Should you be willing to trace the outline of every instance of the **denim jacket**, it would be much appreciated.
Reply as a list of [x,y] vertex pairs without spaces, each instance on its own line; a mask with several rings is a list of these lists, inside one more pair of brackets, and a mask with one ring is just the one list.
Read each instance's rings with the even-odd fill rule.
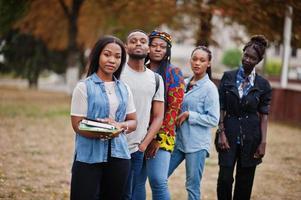
[[[207,73],[201,80],[197,81],[196,85],[189,91],[184,95],[184,100],[182,106],[182,112],[189,111],[189,116],[177,130],[176,141],[176,148],[185,153],[192,153],[201,150],[205,149],[209,156],[209,151],[211,143],[211,128],[217,126],[218,124],[220,114],[219,99],[217,87],[214,84],[209,78]],[[188,84],[193,77],[189,77],[191,78],[185,79],[186,89]]]
[[[98,118],[105,118],[109,117],[109,104],[108,97],[105,90],[104,82],[94,73],[85,80],[85,83],[87,87],[88,105],[87,118],[95,119]],[[75,148],[75,152],[76,160],[87,163],[94,163],[107,162],[109,141],[107,140],[93,139],[85,137],[77,133],[76,135]],[[128,92],[126,86],[120,81],[115,79],[116,84],[115,89],[117,97],[119,100],[119,105],[115,115],[115,119],[117,122],[124,121],[126,116],[126,109],[128,101]],[[117,158],[130,159],[130,156],[127,143],[125,134],[121,133],[118,137],[111,139],[111,156]]]

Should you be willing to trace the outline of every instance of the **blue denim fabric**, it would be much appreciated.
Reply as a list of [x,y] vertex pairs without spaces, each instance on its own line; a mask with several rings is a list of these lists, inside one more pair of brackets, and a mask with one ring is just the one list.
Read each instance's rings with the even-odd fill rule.
[[[219,97],[217,88],[214,84],[209,78],[207,74],[201,80],[197,81],[196,85],[189,91],[185,93],[183,102],[182,107],[182,112],[189,111],[189,116],[177,130],[176,140],[175,147],[185,153],[190,153],[198,151],[204,149],[209,153],[211,142],[211,128],[217,126],[218,124],[220,113],[219,101]],[[186,83],[189,83],[192,77],[186,80]]]
[[155,157],[150,159],[148,159],[144,162],[143,169],[142,173],[137,177],[136,189],[133,194],[133,199],[138,200],[145,200],[146,198],[146,193],[145,186],[147,178],[148,177],[150,185],[152,192],[152,199],[155,200],[170,200],[170,194],[168,188],[168,173],[171,153],[167,151],[160,149],[159,149]]
[[179,150],[180,149],[175,149],[172,154],[171,157],[170,165],[168,175],[170,176],[173,172],[180,164],[185,158],[186,178],[186,182],[185,186],[188,193],[188,200],[200,200],[201,198],[201,182],[205,161],[206,157],[208,153],[206,150],[201,150],[196,152],[190,153],[185,153]]
[[126,187],[124,197],[121,199],[126,200],[128,200],[135,199],[134,195],[132,195],[137,188],[137,177],[142,173],[143,167],[144,157],[144,153],[138,150],[138,151],[135,152],[131,154],[131,168],[128,179]]
[[[104,82],[94,73],[85,80],[85,83],[87,87],[88,105],[87,117],[92,119],[101,118],[105,118],[109,117],[109,104],[108,97],[105,90]],[[75,149],[76,161],[88,163],[94,163],[107,162],[108,154],[108,140],[93,139],[84,137],[79,134],[76,134]],[[128,92],[126,86],[120,81],[115,79],[116,84],[115,89],[117,97],[119,100],[119,105],[115,115],[115,121],[124,121],[126,116],[126,109],[128,101]],[[130,154],[128,148],[126,137],[124,132],[117,137],[111,140],[111,156],[117,158],[130,159]]]

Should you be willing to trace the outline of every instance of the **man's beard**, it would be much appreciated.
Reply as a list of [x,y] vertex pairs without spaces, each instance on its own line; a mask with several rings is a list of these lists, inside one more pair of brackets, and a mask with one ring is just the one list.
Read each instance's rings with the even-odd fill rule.
[[147,56],[147,54],[128,54],[131,59],[138,60],[145,59]]

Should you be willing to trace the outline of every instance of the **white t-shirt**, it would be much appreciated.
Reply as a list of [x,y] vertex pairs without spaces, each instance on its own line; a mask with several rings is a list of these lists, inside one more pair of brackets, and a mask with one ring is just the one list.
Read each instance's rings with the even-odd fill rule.
[[[83,82],[79,82],[76,86],[73,92],[71,104],[71,115],[73,116],[86,117],[87,115],[88,106],[87,93],[87,88],[85,83]],[[111,82],[104,82],[106,92],[108,96],[110,109],[109,116],[110,118],[115,119],[115,114],[117,110],[119,103],[115,90],[115,82],[113,81]],[[128,104],[126,110],[126,114],[134,113],[136,111],[133,99],[133,96],[131,91],[128,85],[125,84],[127,88],[128,92]]]
[[137,122],[138,122],[136,131],[133,132],[127,135],[127,137],[130,153],[132,153],[138,150],[138,146],[143,140],[146,135],[150,119],[150,114],[152,103],[152,101],[160,101],[164,102],[164,89],[163,80],[160,75],[160,82],[159,87],[155,95],[154,95],[156,88],[155,74],[150,69],[146,68],[146,70],[142,72],[137,72],[127,65],[126,65],[122,71],[120,79],[126,83],[130,87],[133,94],[137,117]]

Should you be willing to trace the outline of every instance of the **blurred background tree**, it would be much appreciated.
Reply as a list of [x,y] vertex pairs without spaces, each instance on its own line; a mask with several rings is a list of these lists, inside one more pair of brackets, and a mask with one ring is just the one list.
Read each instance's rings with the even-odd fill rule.
[[264,71],[264,73],[272,77],[279,77],[281,73],[281,60],[277,59],[268,59],[265,64]]
[[[172,17],[175,13],[174,9],[175,5],[175,1],[164,0],[160,1],[154,0],[146,1],[142,4],[140,0],[122,1],[124,0],[114,0],[110,1],[104,0],[50,0],[46,1],[42,0],[36,0],[31,3],[30,8],[26,16],[16,24],[20,27],[21,31],[32,34],[36,37],[41,38],[47,45],[50,49],[66,49],[69,51],[78,51],[83,52],[86,48],[90,48],[101,35],[112,34],[124,39],[129,30],[140,28],[147,31],[159,26],[164,23],[169,23]],[[162,13],[162,8],[167,8]],[[55,15],[52,13],[55,9]]]
[[0,36],[2,36],[8,33],[12,28],[13,24],[25,14],[27,9],[28,3],[26,0],[9,0],[11,1],[4,0],[0,0],[0,23],[1,27],[0,32]]
[[258,1],[254,0],[221,0],[215,3],[213,7],[220,12],[223,17],[224,15],[224,21],[229,24],[238,23],[244,26],[249,34],[262,34],[266,36],[272,43],[278,45],[282,44],[283,40],[283,29],[286,7],[291,5],[293,9],[293,18],[292,16],[293,25],[291,45],[295,48],[301,47],[301,1],[297,0],[279,0],[275,1],[265,0]]
[[177,15],[173,18],[175,19],[174,23],[170,25],[172,27],[178,30],[184,30],[188,28],[192,29],[191,24],[193,24],[195,44],[197,46],[202,45],[207,46],[212,45],[216,45],[216,41],[212,37],[212,26],[211,20],[214,13],[213,10],[213,6],[217,0],[177,0]]
[[[283,26],[286,8],[286,6],[292,6],[293,10],[293,22],[292,47],[296,48],[301,46],[301,0],[278,0],[276,1],[264,0],[259,1],[253,0],[182,0],[177,0],[178,10],[177,15],[175,18],[181,22],[175,28],[180,29],[186,27],[187,23],[183,16],[190,16],[190,22],[197,26],[195,34],[196,45],[222,45],[217,43],[212,37],[212,27],[215,25],[211,23],[212,16],[215,14],[223,17],[225,23],[230,24],[237,23],[244,26],[248,34],[264,34],[273,44],[280,45],[283,41]],[[241,40],[241,38],[237,38],[236,39]],[[181,15],[181,18],[177,17]]]
[[[57,63],[55,71],[65,72],[69,68],[80,68],[83,72],[85,64],[84,57],[85,50],[90,48],[101,35],[112,34],[125,40],[127,33],[133,29],[142,29],[147,32],[159,27],[163,24],[175,30],[192,30],[196,45],[220,45],[212,37],[213,24],[211,16],[216,15],[222,16],[226,24],[238,23],[244,26],[248,34],[264,34],[273,44],[278,45],[283,41],[284,6],[289,5],[293,7],[293,32],[292,45],[296,48],[301,46],[301,2],[297,0],[282,0],[274,1],[264,0],[260,1],[250,0],[152,0],[145,1],[137,0],[126,1],[122,0],[39,0],[0,0],[0,35],[1,43],[0,48],[11,44],[15,48],[19,47],[16,42],[23,42],[19,40],[8,40],[14,38],[32,38],[31,45],[37,45],[29,58],[36,61],[27,61],[27,63],[39,63],[37,58],[42,56],[44,61]],[[43,68],[50,69],[52,65],[42,62],[41,70],[32,73],[39,74]],[[67,58],[65,62],[61,62],[59,57]],[[20,66],[27,67],[24,63],[19,62]],[[1,71],[5,69],[2,62]],[[19,63],[15,64],[7,67],[11,68]],[[9,35],[14,33],[22,36]],[[13,58],[7,55],[5,59]],[[50,60],[51,55],[56,55]],[[20,55],[19,53],[9,55]]]
[[168,23],[172,21],[172,16],[176,15],[175,1],[164,0],[160,1],[154,0],[146,1],[142,4],[140,0],[122,1],[124,0],[114,0],[110,1],[104,0],[49,0],[47,1],[41,0],[30,1],[30,2],[23,18],[14,23],[13,27],[18,29],[23,33],[30,35],[44,42],[49,50],[57,50],[66,52],[66,59],[67,65],[61,67],[65,69],[72,68],[77,68],[81,67],[82,71],[84,64],[83,57],[85,49],[90,48],[100,36],[107,34],[112,34],[124,39],[130,30],[140,28],[146,31],[150,31],[164,23]]
[[28,79],[29,87],[33,88],[37,87],[38,79],[41,72],[46,69],[51,70],[57,73],[62,73],[65,71],[60,68],[65,65],[64,51],[54,51],[48,49],[44,41],[29,34],[20,32],[19,28],[15,26],[16,22],[26,15],[30,5],[30,2],[23,0],[9,0],[11,1],[0,0],[0,24],[2,28],[0,34],[0,41],[1,45],[0,52],[5,58],[0,67],[1,72],[9,73],[13,73],[14,76],[25,78]]
[[223,64],[228,67],[233,68],[235,68],[239,66],[241,62],[242,53],[240,49],[229,49],[225,51],[222,58],[222,64]]
[[2,48],[1,51],[5,58],[4,63],[4,67],[6,72],[13,72],[15,76],[26,78],[28,82],[30,88],[36,88],[37,86],[39,76],[43,70],[50,70],[60,74],[64,72],[60,66],[65,66],[65,52],[61,51],[57,51],[49,50],[43,41],[32,36],[32,35],[21,33],[17,31],[11,31],[9,35],[5,39],[5,43]]

